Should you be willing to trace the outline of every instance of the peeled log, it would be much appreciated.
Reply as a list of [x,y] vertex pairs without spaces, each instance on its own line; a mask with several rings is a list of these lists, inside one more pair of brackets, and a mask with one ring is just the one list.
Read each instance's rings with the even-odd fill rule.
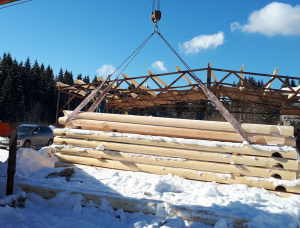
[[[169,118],[155,117],[145,116],[127,115],[117,114],[101,113],[83,112],[79,112],[73,119],[86,119],[95,120],[116,122],[131,123],[149,125],[161,126],[181,128],[197,129],[206,130],[220,131],[229,132],[236,132],[229,122],[224,122],[213,121],[193,120],[183,119]],[[283,136],[288,137],[294,135],[294,128],[290,126],[276,126],[272,125],[250,124],[240,124],[246,133],[269,135],[274,134]],[[64,113],[66,116],[71,115],[72,111],[65,110]]]
[[[80,164],[96,166],[108,168],[126,170],[131,171],[153,173],[151,174],[167,175],[170,173],[184,178],[189,179],[204,181],[214,181],[218,183],[233,184],[245,184],[252,187],[265,188],[265,189],[276,190],[276,186],[271,182],[264,181],[259,178],[254,178],[234,176],[226,174],[209,173],[205,172],[196,171],[188,169],[184,169],[143,164],[134,163],[126,162],[114,161],[103,159],[99,159],[73,156],[57,153],[56,156],[58,157],[59,161],[64,162]],[[284,187],[287,191],[293,193],[300,193],[300,185],[291,186],[283,185],[279,185]]]
[[[109,144],[109,142],[125,143],[130,142],[130,144],[138,144],[136,145],[131,145],[136,147],[137,152],[144,151],[145,146],[152,146],[148,151],[151,153],[161,147],[164,149],[173,148],[178,149],[195,150],[203,152],[215,152],[235,154],[240,154],[264,157],[271,157],[275,154],[279,154],[282,158],[293,159],[297,159],[297,149],[290,147],[284,150],[277,146],[274,147],[258,145],[250,145],[249,147],[245,147],[240,143],[226,143],[214,141],[194,140],[193,141],[186,139],[178,139],[179,141],[173,138],[164,138],[161,140],[155,140],[154,136],[149,139],[143,138],[138,138],[138,134],[131,137],[127,134],[110,132],[96,131],[87,130],[61,129],[56,128],[54,131],[54,136],[64,136],[67,138],[85,139],[89,141],[99,141],[92,146],[87,146],[84,141],[75,145],[82,147],[86,146],[91,148],[94,148],[105,142],[107,146],[105,148],[109,150],[118,150],[117,144]],[[63,137],[54,137],[54,143],[63,144]],[[164,156],[170,156],[174,155],[174,151],[171,151],[170,153]],[[128,151],[123,149],[124,152],[133,152],[133,150]],[[139,145],[144,145],[141,147],[137,146]],[[190,153],[188,156],[192,156]]]
[[[196,139],[211,140],[233,142],[244,142],[243,138],[237,133],[225,132],[221,132],[205,130],[188,129],[171,127],[156,126],[137,124],[124,123],[92,120],[76,119],[71,120],[72,125],[80,127],[83,129],[95,130],[108,131],[115,131],[123,133],[130,133],[151,135],[160,136],[175,137]],[[289,138],[281,137],[276,137],[265,135],[256,135],[249,134],[252,143],[263,144],[271,144],[295,146],[295,141],[286,140]],[[63,124],[67,118],[64,117],[59,118],[59,123]]]
[[[285,179],[286,177],[290,178],[294,177],[293,181],[297,177],[298,167],[297,161],[294,161],[294,171],[289,171],[285,166],[285,170],[282,169],[274,170],[272,164],[279,164],[278,161],[271,159],[266,160],[265,158],[260,158],[252,159],[247,156],[234,156],[224,157],[224,154],[212,153],[203,153],[199,154],[199,158],[195,160],[179,158],[164,157],[164,154],[153,156],[155,155],[149,155],[133,153],[128,153],[112,151],[101,151],[93,149],[81,148],[62,148],[58,147],[54,149],[60,153],[78,156],[109,159],[112,160],[124,161],[151,164],[179,168],[186,168],[196,170],[216,172],[220,173],[220,172],[232,174],[238,174],[250,176],[265,177],[270,177],[276,173]],[[258,164],[262,164],[261,167],[253,167],[253,163]],[[268,165],[270,167],[262,166],[264,165]],[[252,166],[248,163],[252,162]]]

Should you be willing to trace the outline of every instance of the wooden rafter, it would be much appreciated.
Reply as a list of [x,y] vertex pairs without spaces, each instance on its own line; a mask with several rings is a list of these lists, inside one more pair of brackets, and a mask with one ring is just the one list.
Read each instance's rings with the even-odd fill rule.
[[[299,99],[296,95],[300,93],[300,87],[295,89],[286,84],[287,90],[283,90],[272,88],[274,79],[285,85],[285,78],[297,80],[297,78],[277,75],[277,67],[273,74],[262,74],[249,72],[245,72],[242,65],[241,71],[226,70],[214,68],[205,68],[193,70],[187,70],[183,71],[177,66],[177,71],[163,74],[155,74],[148,69],[148,75],[136,77],[130,77],[124,74],[124,78],[117,79],[112,87],[110,92],[107,97],[107,108],[119,111],[127,112],[133,109],[155,108],[164,107],[179,107],[175,103],[189,104],[191,108],[192,103],[196,103],[201,100],[208,103],[207,98],[201,89],[198,83],[194,83],[188,77],[191,71],[195,71],[202,72],[210,70],[210,75],[207,74],[207,77],[211,77],[213,81],[209,89],[221,99],[227,102],[245,102],[253,104],[267,104],[274,109],[282,109],[285,113],[290,112],[298,112],[300,105]],[[57,84],[59,92],[63,93],[83,99],[105,79],[98,78],[98,82],[92,83],[85,83],[79,80],[75,80],[75,85],[68,85],[58,82]],[[255,87],[244,81],[244,75],[260,76],[268,80],[261,88]],[[237,77],[241,82],[241,86],[237,86],[228,80],[231,77]],[[149,83],[152,82],[151,90],[142,85],[146,82]],[[222,77],[218,76],[222,73],[226,73]],[[107,86],[111,81],[106,82]],[[218,82],[216,75],[220,79]],[[185,79],[185,83],[180,79]],[[130,86],[134,83],[135,87]],[[58,111],[62,110],[59,107]]]

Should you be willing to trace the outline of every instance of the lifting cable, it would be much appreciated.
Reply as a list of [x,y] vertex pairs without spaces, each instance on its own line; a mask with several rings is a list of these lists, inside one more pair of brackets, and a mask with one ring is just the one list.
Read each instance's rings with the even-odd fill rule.
[[117,77],[112,81],[110,83],[107,88],[104,89],[101,94],[96,100],[93,104],[88,111],[93,112],[98,105],[99,105],[111,88],[120,75],[128,66],[142,49],[153,35],[157,33],[165,43],[180,61],[187,69],[188,71],[187,73],[197,82],[203,91],[216,107],[225,118],[233,127],[240,135],[244,140],[250,143],[251,140],[237,121],[229,112],[220,101],[204,84],[195,74],[186,63],[162,35],[158,32],[158,28],[157,23],[161,18],[161,13],[159,9],[160,7],[160,2],[161,1],[157,0],[157,9],[155,9],[155,0],[152,0],[152,8],[151,19],[154,24],[155,22],[154,30],[151,34],[131,55],[110,75],[86,98],[70,115],[65,122],[66,126],[71,120],[97,93],[111,77],[113,75],[129,60],[127,64],[121,71]]
[[[25,1],[13,4],[6,6],[0,8],[0,10],[6,8],[7,8],[18,5],[26,3],[33,1],[34,0],[29,0]],[[10,2],[8,3],[10,3],[14,2],[12,1]]]
[[214,104],[220,112],[224,117],[233,127],[240,135],[244,140],[250,143],[252,141],[249,137],[245,132],[237,121],[224,106],[220,101],[204,84],[195,74],[186,63],[174,49],[161,34],[157,31],[155,31],[161,38],[181,62],[187,69],[188,71],[187,73],[198,83],[203,91],[206,95]]
[[146,44],[149,40],[154,34],[156,32],[152,32],[150,36],[134,51],[133,52],[129,57],[128,55],[128,58],[124,60],[122,64],[117,68],[116,69],[110,76],[114,75],[127,61],[131,58],[131,59],[127,64],[121,71],[118,75],[117,78],[118,78],[121,73],[124,72],[124,71],[133,60]]
[[70,123],[73,118],[74,117],[80,112],[85,105],[93,99],[102,88],[105,84],[105,83],[109,81],[113,74],[114,75],[129,59],[129,61],[119,74],[114,80],[109,83],[108,87],[105,88],[97,98],[96,100],[88,110],[88,112],[94,112],[94,111],[99,105],[105,97],[118,78],[120,74],[124,71],[133,60],[146,44],[149,40],[154,34],[154,31],[134,52],[125,60],[123,62],[112,74],[108,75],[108,76],[96,89],[92,91],[90,95],[85,98],[77,107],[67,118],[64,124],[66,126]]
[[204,84],[196,75],[190,68],[186,63],[175,50],[161,34],[160,32],[159,34],[157,23],[161,18],[160,4],[160,0],[157,0],[157,9],[155,9],[155,0],[151,0],[152,2],[152,8],[151,19],[153,23],[155,23],[154,29],[153,33],[157,33],[159,36],[165,43],[180,61],[186,68],[188,71],[187,73],[197,82],[205,94],[211,101],[216,107],[224,117],[232,126],[239,134],[244,140],[250,143],[252,141],[251,140],[237,121],[224,106],[220,101]]

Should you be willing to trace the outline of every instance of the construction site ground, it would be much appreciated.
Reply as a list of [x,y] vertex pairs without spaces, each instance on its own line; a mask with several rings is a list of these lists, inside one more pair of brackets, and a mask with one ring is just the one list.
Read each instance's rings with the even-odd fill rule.
[[[158,175],[145,173],[99,168],[100,167],[78,165],[70,167],[53,168],[56,159],[52,154],[51,149],[47,147],[37,152],[31,149],[19,149],[17,156],[17,172],[15,176],[15,193],[25,197],[25,208],[0,207],[0,224],[5,224],[9,227],[23,227],[27,224],[38,224],[47,227],[61,225],[69,226],[76,221],[77,227],[84,225],[88,227],[205,227],[232,227],[296,227],[300,225],[299,215],[300,195],[294,195],[289,198],[284,198],[264,189],[251,187],[244,185],[230,185],[190,180],[170,175]],[[6,174],[5,151],[1,149],[2,162],[0,162],[1,179],[1,197],[4,193],[5,180]],[[13,196],[9,198],[5,197],[0,200],[1,204],[12,201]],[[14,219],[10,219],[8,215],[14,213]]]

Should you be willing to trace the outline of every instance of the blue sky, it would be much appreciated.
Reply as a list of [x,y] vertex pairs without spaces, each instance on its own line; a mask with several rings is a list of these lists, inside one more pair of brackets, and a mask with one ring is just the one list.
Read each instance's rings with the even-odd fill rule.
[[[25,61],[28,55],[33,63],[37,59],[39,63],[50,64],[56,75],[60,69],[72,71],[75,77],[80,73],[88,75],[92,78],[96,75],[108,75],[107,70],[118,67],[153,31],[153,24],[150,19],[150,14],[152,9],[150,0],[117,0],[105,1],[91,0],[87,1],[77,0],[35,0],[24,4],[0,10],[1,31],[0,40],[0,53],[8,52],[19,61]],[[272,74],[277,66],[279,75],[300,76],[300,2],[294,0],[277,2],[265,0],[212,0],[208,1],[198,0],[161,0],[160,7],[162,14],[162,20],[158,23],[159,31],[181,56],[192,69],[207,67],[207,62],[211,63],[212,67],[233,70],[240,70],[242,63],[245,71]],[[148,68],[155,73],[171,72],[176,71],[176,64],[185,69],[158,36],[156,33],[136,58],[124,72],[133,77],[147,74]]]

